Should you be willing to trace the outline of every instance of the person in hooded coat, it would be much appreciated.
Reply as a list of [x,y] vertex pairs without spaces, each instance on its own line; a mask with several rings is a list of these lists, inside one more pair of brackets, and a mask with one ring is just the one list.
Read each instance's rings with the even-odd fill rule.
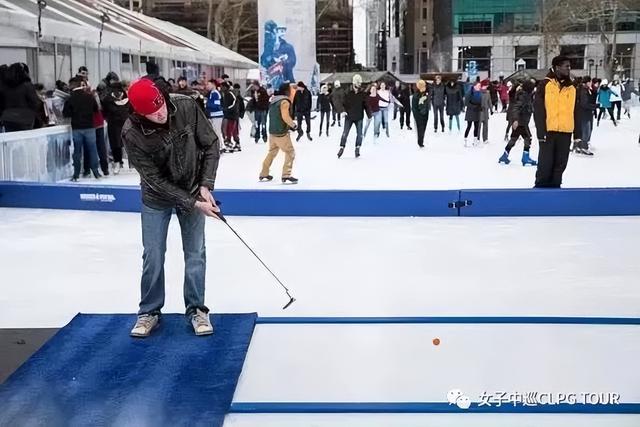
[[36,121],[36,114],[40,101],[29,75],[29,70],[26,64],[18,63],[14,63],[7,68],[5,78],[2,84],[2,100],[3,108],[0,120],[4,127],[6,132],[29,130],[33,129]]
[[337,121],[339,128],[341,125],[341,116],[345,111],[344,103],[345,99],[345,90],[341,86],[340,81],[336,80],[334,83],[334,87],[330,95],[330,100],[333,108],[332,115],[333,120],[332,121],[331,127],[333,127]]
[[459,116],[463,107],[463,97],[458,83],[453,80],[449,80],[445,86],[446,106],[446,112],[449,118],[449,131],[453,130],[452,129],[452,121],[455,116],[455,118],[458,131],[460,130],[460,123]]
[[597,118],[597,126],[599,126],[601,118],[605,112],[607,110],[612,121],[615,127],[617,123],[614,116],[614,112],[613,105],[611,101],[612,93],[608,85],[608,79],[603,79],[599,87],[597,101],[600,106],[600,111]]

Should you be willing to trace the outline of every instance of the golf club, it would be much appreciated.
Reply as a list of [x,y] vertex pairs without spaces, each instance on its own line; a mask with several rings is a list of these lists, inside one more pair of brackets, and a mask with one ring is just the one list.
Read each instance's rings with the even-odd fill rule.
[[[221,211],[216,213],[218,217],[238,238],[249,250],[258,260],[264,267],[276,280],[285,291],[286,295],[289,297],[289,301],[283,308],[284,311],[286,309],[297,300],[291,295],[289,290],[281,281],[262,260],[248,244],[244,240],[227,221]],[[222,204],[216,200],[218,207]]]

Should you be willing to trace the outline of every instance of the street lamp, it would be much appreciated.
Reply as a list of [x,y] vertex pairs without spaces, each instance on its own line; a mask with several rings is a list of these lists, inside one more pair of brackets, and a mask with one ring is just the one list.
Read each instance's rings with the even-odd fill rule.
[[589,76],[591,76],[591,74],[592,68],[595,62],[594,59],[590,58],[588,61],[589,72]]

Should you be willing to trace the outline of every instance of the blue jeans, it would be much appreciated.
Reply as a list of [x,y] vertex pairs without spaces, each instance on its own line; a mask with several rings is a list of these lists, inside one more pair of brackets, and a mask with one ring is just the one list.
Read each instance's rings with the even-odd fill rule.
[[344,123],[344,128],[340,144],[341,148],[346,146],[346,141],[350,132],[351,126],[354,125],[356,126],[356,147],[360,147],[362,143],[363,136],[362,132],[362,128],[363,120],[353,121],[346,115]]
[[590,114],[584,114],[581,121],[582,141],[589,144],[591,137],[593,121],[593,116]]
[[256,129],[254,138],[257,143],[260,138],[260,134],[262,134],[262,138],[266,143],[267,137],[267,129],[266,127],[267,111],[255,110],[254,114],[255,120],[255,125]]
[[96,131],[94,127],[89,129],[75,129],[72,131],[72,135],[74,147],[73,154],[73,162],[74,172],[73,177],[77,179],[80,175],[83,149],[88,152],[89,158],[89,165],[95,177],[99,175],[98,166],[98,157],[96,143]]
[[[380,109],[380,118],[386,132],[386,136],[389,137],[389,112],[388,107],[385,107]],[[376,128],[377,129],[380,127]]]
[[[159,314],[165,302],[165,288],[164,265],[168,227],[174,208],[160,209],[151,208],[143,204],[141,214],[142,225],[143,255],[143,269],[141,281],[141,299],[138,314]],[[204,305],[205,291],[206,251],[205,246],[205,215],[195,209],[189,213],[177,209],[177,215],[180,225],[185,264],[184,285],[184,298],[187,318],[194,314],[197,308],[208,313],[208,308]]]
[[374,136],[375,138],[379,137],[380,133],[381,115],[381,113],[382,112],[378,111],[373,113],[371,118],[368,118],[363,132],[363,137],[366,136],[369,127],[372,121],[373,121],[374,125]]

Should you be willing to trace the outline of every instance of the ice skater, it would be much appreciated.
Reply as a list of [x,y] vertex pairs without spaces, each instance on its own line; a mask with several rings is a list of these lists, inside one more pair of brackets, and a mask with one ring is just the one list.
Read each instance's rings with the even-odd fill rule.
[[460,121],[459,116],[462,110],[463,106],[463,99],[461,91],[457,82],[453,80],[451,80],[446,83],[445,89],[446,103],[446,112],[449,118],[449,131],[452,131],[452,123],[454,116],[455,118],[458,132],[460,130]]
[[524,148],[521,161],[523,166],[530,165],[534,166],[538,163],[530,158],[531,134],[529,128],[529,124],[533,111],[533,104],[532,93],[535,86],[533,82],[528,80],[523,83],[523,89],[518,92],[514,101],[509,106],[512,116],[512,125],[513,131],[504,152],[500,158],[498,163],[510,164],[509,154],[519,138],[522,137],[524,141]]
[[424,148],[424,138],[429,117],[429,113],[431,102],[429,98],[430,94],[427,88],[426,82],[423,80],[419,80],[416,84],[417,91],[412,96],[411,107],[416,124],[417,136],[417,143],[420,148]]
[[269,170],[275,158],[281,149],[285,154],[285,160],[282,171],[282,183],[298,184],[298,179],[292,176],[292,169],[295,156],[295,151],[288,131],[297,131],[296,125],[290,115],[291,107],[291,85],[284,82],[271,100],[268,114],[269,118],[269,150],[267,155],[263,162],[262,169],[259,178],[260,182],[267,182],[273,180],[273,176],[270,175]]
[[435,84],[430,88],[431,96],[431,102],[433,107],[434,123],[434,133],[437,133],[438,129],[438,119],[441,126],[441,129],[443,133],[445,132],[444,117],[444,112],[446,96],[445,91],[445,86],[442,82],[441,76],[437,75],[435,78]]
[[570,76],[571,67],[569,58],[564,56],[555,56],[552,61],[552,67],[546,78],[540,82],[536,90],[534,101],[534,117],[539,145],[539,151],[535,188],[560,188],[562,181],[562,176],[568,162],[570,148],[573,132],[575,139],[581,139],[581,131],[579,126],[574,127],[574,110],[576,106],[576,91],[571,81]]
[[345,123],[341,139],[339,151],[337,155],[339,159],[342,157],[349,133],[353,124],[356,128],[356,139],[355,158],[360,157],[360,149],[363,137],[362,130],[363,121],[365,113],[369,118],[371,114],[368,110],[366,99],[367,93],[361,89],[362,82],[362,78],[359,74],[355,74],[352,79],[352,87],[347,93],[344,98],[344,109],[346,112]]
[[330,118],[331,111],[332,109],[328,90],[328,86],[326,84],[321,87],[320,95],[318,95],[317,102],[316,111],[320,112],[319,138],[322,136],[323,129],[323,125],[325,125],[325,119],[326,121],[326,129],[325,133],[327,137],[329,136]]
[[341,115],[345,112],[344,108],[345,92],[344,88],[342,88],[339,80],[334,81],[334,87],[330,95],[330,100],[333,108],[332,112],[332,116],[333,120],[331,126],[332,127],[337,123],[339,128],[341,125]]
[[130,164],[138,171],[141,181],[142,207],[141,211],[143,254],[143,263],[141,283],[141,298],[137,320],[130,334],[135,337],[148,337],[158,324],[165,299],[164,264],[168,229],[172,214],[176,212],[180,224],[185,264],[184,269],[184,296],[187,320],[191,325],[196,335],[210,335],[214,332],[209,317],[209,310],[205,305],[205,273],[206,269],[205,220],[207,216],[215,218],[220,211],[212,196],[220,154],[219,140],[206,116],[191,97],[164,93],[152,80],[142,79],[131,84],[128,95],[133,111],[123,127],[122,136]]

